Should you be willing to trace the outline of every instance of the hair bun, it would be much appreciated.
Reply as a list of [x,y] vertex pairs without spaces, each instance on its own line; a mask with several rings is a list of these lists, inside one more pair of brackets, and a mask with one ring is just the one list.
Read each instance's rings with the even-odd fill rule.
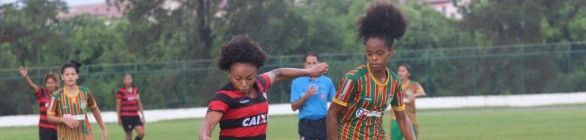
[[401,37],[405,34],[407,25],[407,20],[399,8],[390,3],[384,2],[379,1],[369,7],[365,15],[359,19],[359,26],[358,33],[360,38],[364,41],[371,37],[381,37],[385,39],[391,39],[387,41],[392,41]]
[[68,63],[71,64],[75,65],[77,68],[81,68],[82,66],[82,64],[74,60],[69,60]]

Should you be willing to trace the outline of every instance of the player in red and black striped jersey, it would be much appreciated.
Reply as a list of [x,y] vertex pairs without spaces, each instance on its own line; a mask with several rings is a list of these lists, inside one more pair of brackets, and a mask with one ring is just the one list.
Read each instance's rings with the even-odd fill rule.
[[47,73],[44,77],[45,86],[44,88],[40,87],[31,80],[28,74],[28,68],[20,66],[19,71],[22,76],[27,83],[34,91],[38,104],[40,108],[40,117],[38,127],[39,125],[39,140],[57,140],[57,125],[47,122],[47,107],[50,100],[52,94],[59,84],[58,79],[56,74],[51,72]]
[[136,128],[137,135],[134,140],[141,140],[144,136],[144,113],[142,103],[140,99],[139,92],[138,88],[132,85],[133,81],[132,75],[129,73],[123,77],[124,87],[121,87],[118,91],[115,96],[116,100],[116,108],[118,115],[118,122],[123,128],[126,134],[126,140],[132,140],[132,129]]
[[285,68],[279,68],[258,75],[258,70],[263,64],[266,58],[265,52],[252,40],[245,35],[239,35],[223,45],[218,63],[219,68],[227,72],[230,82],[216,92],[215,97],[209,102],[208,111],[205,117],[204,122],[200,130],[200,134],[199,138],[203,140],[210,140],[212,131],[219,122],[220,126],[220,134],[219,138],[222,140],[229,139],[266,139],[266,132],[268,120],[268,109],[267,92],[273,84],[279,81],[300,76],[319,76],[327,71],[327,64],[323,63],[318,64],[311,68],[307,69]]

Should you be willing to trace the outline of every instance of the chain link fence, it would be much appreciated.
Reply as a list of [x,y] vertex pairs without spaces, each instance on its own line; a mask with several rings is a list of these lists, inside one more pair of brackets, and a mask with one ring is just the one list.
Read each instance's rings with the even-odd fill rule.
[[[406,63],[412,66],[413,79],[421,83],[429,96],[501,95],[543,93],[557,93],[586,91],[586,42],[574,42],[570,43],[538,44],[503,46],[450,48],[415,50],[397,50],[391,61],[390,67],[394,72],[399,63]],[[122,85],[122,78],[125,73],[132,73],[134,77],[134,83],[141,91],[143,103],[147,109],[194,107],[206,106],[209,99],[213,96],[216,89],[220,88],[228,82],[225,72],[218,69],[215,64],[215,60],[196,60],[192,61],[183,61],[152,63],[112,64],[105,64],[87,65],[82,68],[79,83],[92,89],[102,110],[113,110],[115,106],[114,94]],[[18,72],[16,67],[0,69],[0,90],[3,96],[0,100],[0,115],[28,114],[35,113],[38,109],[32,90],[28,87]],[[366,62],[364,54],[358,52],[338,54],[329,53],[320,54],[321,60],[330,64],[330,71],[327,75],[337,83],[342,74]],[[303,55],[288,55],[286,56],[271,56],[261,71],[266,71],[280,67],[302,67]],[[289,101],[290,81],[286,81],[273,86],[269,94],[269,103],[285,103]],[[30,67],[29,74],[37,84],[44,85],[42,79],[44,74],[50,71],[59,72],[59,66],[53,67]]]

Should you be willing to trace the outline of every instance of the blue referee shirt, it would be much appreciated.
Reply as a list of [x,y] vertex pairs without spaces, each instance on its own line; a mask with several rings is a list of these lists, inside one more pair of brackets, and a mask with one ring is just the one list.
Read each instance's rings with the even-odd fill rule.
[[309,97],[303,105],[299,110],[299,114],[298,115],[299,119],[307,119],[314,120],[318,119],[325,118],[327,114],[327,103],[332,100],[335,95],[336,91],[335,87],[332,81],[329,77],[323,75],[313,80],[309,76],[303,77],[299,77],[293,80],[291,87],[291,96],[290,101],[291,103],[295,102],[300,99],[304,96],[311,86],[318,86],[319,88],[313,96]]

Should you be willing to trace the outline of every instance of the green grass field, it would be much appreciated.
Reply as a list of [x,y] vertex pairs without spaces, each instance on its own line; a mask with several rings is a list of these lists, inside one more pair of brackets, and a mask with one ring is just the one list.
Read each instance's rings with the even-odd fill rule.
[[[484,108],[446,109],[426,110],[419,110],[419,116],[421,131],[420,139],[427,140],[537,140],[551,140],[556,139],[571,140],[586,139],[586,104],[578,105],[566,105],[524,108],[508,108],[504,107]],[[198,131],[201,124],[201,119],[188,119],[184,120],[175,120],[146,124],[146,139],[157,140],[197,139]],[[268,135],[268,139],[275,140],[294,140],[298,139],[297,132],[297,120],[296,116],[271,116],[269,126]],[[13,127],[11,128],[0,128],[0,140],[33,140],[38,139],[38,127]],[[108,128],[110,139],[116,140],[123,139],[123,135],[122,128],[114,124],[108,124]],[[389,119],[388,114],[385,117],[385,128],[389,129]],[[214,135],[217,139],[217,131]],[[98,129],[95,125],[93,129]]]

